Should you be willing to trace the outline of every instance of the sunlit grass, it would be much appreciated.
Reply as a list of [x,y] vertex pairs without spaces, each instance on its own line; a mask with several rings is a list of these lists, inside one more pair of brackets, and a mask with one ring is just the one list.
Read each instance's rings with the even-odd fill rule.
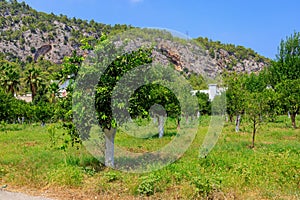
[[[172,199],[176,198],[187,199],[202,197],[206,195],[213,196],[221,193],[228,198],[235,196],[241,199],[297,199],[300,194],[300,129],[287,128],[288,120],[285,124],[285,115],[274,122],[263,125],[258,131],[255,148],[250,150],[251,138],[251,130],[248,123],[243,122],[240,133],[235,133],[233,124],[228,123],[223,127],[223,132],[214,148],[204,160],[199,158],[200,148],[208,128],[209,118],[202,119],[195,139],[188,149],[180,159],[158,171],[140,174],[127,173],[105,168],[82,147],[78,150],[71,147],[65,151],[57,149],[59,142],[53,146],[47,128],[30,125],[8,125],[5,130],[0,131],[0,183],[22,187],[29,187],[39,189],[46,187],[53,187],[76,188],[83,193],[87,190],[95,196],[108,193],[126,196],[153,195],[153,198]],[[176,121],[167,122],[165,135],[161,140],[153,133],[157,130],[152,129],[153,135],[150,139],[140,138],[135,138],[121,131],[117,133],[116,144],[133,152],[151,152],[164,146],[176,136]],[[62,135],[65,130],[57,129],[55,134]]]

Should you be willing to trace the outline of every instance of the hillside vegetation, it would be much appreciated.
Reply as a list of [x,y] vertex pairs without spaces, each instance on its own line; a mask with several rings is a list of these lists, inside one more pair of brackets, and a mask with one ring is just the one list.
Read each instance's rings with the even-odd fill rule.
[[[127,25],[123,25],[117,24],[113,26],[96,22],[93,20],[89,21],[75,18],[69,18],[62,14],[58,16],[52,13],[48,14],[43,12],[39,12],[33,9],[24,2],[19,3],[15,0],[8,1],[0,0],[0,51],[7,60],[29,62],[37,57],[42,56],[53,63],[62,63],[64,56],[70,56],[73,50],[80,51],[81,40],[85,40],[91,43],[95,42],[103,33],[108,34],[130,29],[133,26]],[[209,55],[214,59],[216,64],[220,67],[220,72],[224,69],[229,70],[244,71],[248,72],[253,71],[259,71],[264,67],[269,64],[269,59],[257,54],[252,50],[241,46],[237,46],[230,44],[222,44],[221,42],[199,37],[196,40],[200,42]],[[46,50],[43,52],[43,46]]]
[[23,2],[19,3],[15,0],[7,2],[6,0],[0,0],[0,26],[1,31],[0,38],[0,48],[3,54],[10,60],[17,61],[15,60],[30,61],[37,51],[40,48],[44,45],[51,45],[52,48],[50,52],[45,55],[46,59],[54,63],[61,63],[64,57],[71,54],[73,50],[79,50],[80,42],[83,38],[97,39],[104,33],[108,34],[113,31],[125,30],[131,27],[126,25],[117,25],[113,26],[95,22],[94,20],[89,21],[75,18],[69,18],[64,15],[59,15],[59,16],[36,11]]
[[257,72],[266,66],[270,64],[270,59],[264,57],[260,55],[253,50],[239,45],[229,44],[224,44],[219,41],[213,41],[207,38],[200,37],[196,39],[203,47],[207,52],[211,58],[213,58],[221,69],[225,69],[229,71],[244,72]]

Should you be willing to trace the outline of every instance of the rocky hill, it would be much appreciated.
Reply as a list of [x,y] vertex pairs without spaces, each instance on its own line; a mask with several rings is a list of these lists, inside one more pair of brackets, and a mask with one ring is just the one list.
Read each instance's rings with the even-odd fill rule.
[[113,31],[124,30],[130,28],[130,26],[124,25],[115,25],[114,27],[93,21],[87,22],[89,21],[73,18],[71,19],[63,15],[57,16],[52,13],[48,14],[42,12],[38,12],[27,5],[24,2],[20,3],[13,1],[8,2],[4,0],[0,0],[0,51],[8,60],[15,60],[30,61],[33,59],[38,59],[38,57],[43,56],[47,59],[55,63],[61,63],[64,56],[71,54],[73,50],[79,51],[80,41],[85,38],[99,38],[102,33],[109,33]]
[[[79,47],[83,38],[93,42],[104,33],[108,34],[112,32],[128,30],[132,26],[122,25],[117,25],[113,26],[95,22],[73,18],[69,18],[64,15],[60,15],[48,14],[34,10],[23,2],[19,3],[15,0],[8,1],[0,0],[0,52],[6,59],[15,61],[20,60],[23,62],[30,62],[38,59],[42,57],[54,63],[61,63],[64,57],[71,54],[73,50],[81,51]],[[269,63],[269,59],[259,55],[252,50],[241,46],[237,46],[230,44],[224,44],[212,41],[206,38],[197,38],[196,40],[202,45],[206,52],[206,54],[212,61],[212,66],[218,66],[214,71],[221,71],[225,69],[231,71],[244,72],[259,71]],[[172,49],[163,48],[164,54],[169,57],[179,70],[186,70],[198,73],[197,69],[192,68],[180,69],[180,60],[177,54],[172,53]]]
[[[194,53],[190,52],[196,47],[194,45],[187,50],[184,46],[177,45],[173,44],[164,44],[159,47],[160,51],[166,56],[171,63],[175,65],[175,67],[178,71],[182,71],[188,74],[192,73],[204,75],[205,74],[212,78],[214,78],[225,71],[234,71],[239,73],[243,73],[260,72],[264,67],[269,66],[270,60],[256,53],[252,50],[241,46],[237,46],[230,44],[224,44],[217,42],[210,41],[206,38],[199,38],[195,40],[203,47],[204,51],[200,51],[199,49],[194,49],[194,52],[199,52],[196,61],[193,57]],[[209,43],[205,43],[206,40]]]
[[244,72],[246,73],[253,72],[257,72],[269,65],[270,59],[264,57],[260,55],[253,50],[239,45],[229,44],[223,44],[219,41],[213,41],[206,38],[199,37],[199,38],[195,39],[202,45],[206,52],[213,60],[220,70],[224,69],[228,71]]

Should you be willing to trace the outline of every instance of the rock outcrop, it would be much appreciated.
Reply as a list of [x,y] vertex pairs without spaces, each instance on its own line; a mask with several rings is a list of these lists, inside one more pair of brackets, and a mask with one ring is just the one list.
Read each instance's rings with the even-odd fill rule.
[[[24,3],[18,4],[13,4],[6,2],[1,2],[0,12],[0,53],[4,54],[7,59],[21,60],[23,61],[36,60],[41,57],[55,63],[60,64],[65,56],[69,56],[75,50],[79,53],[83,53],[80,48],[80,40],[83,38],[99,38],[103,32],[108,33],[114,29],[126,30],[127,26],[119,25],[115,27],[94,22],[90,24],[84,20],[70,19],[63,15],[59,16],[52,14],[41,13],[34,10]],[[186,73],[192,73],[201,74],[206,73],[213,77],[225,70],[241,72],[255,72],[259,71],[268,65],[268,60],[255,55],[250,54],[242,57],[237,55],[238,48],[229,51],[218,47],[200,48],[201,43],[198,48],[186,46],[175,46],[171,42],[165,41],[158,45],[157,52],[153,52],[154,56],[162,62],[167,62],[162,60],[167,60],[174,65],[176,70]],[[200,53],[198,58],[192,57],[196,53]]]

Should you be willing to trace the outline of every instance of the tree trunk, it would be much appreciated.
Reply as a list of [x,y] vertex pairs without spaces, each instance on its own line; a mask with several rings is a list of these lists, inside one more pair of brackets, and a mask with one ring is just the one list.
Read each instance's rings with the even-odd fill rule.
[[157,118],[155,117],[153,117],[153,123],[156,124],[157,124]]
[[10,85],[9,88],[10,93],[14,96],[14,89],[13,85]]
[[34,101],[36,94],[36,89],[34,85],[32,83],[31,85],[32,99],[32,103]]
[[116,133],[116,128],[112,128],[110,129],[104,129],[105,139],[105,166],[108,167],[114,167],[114,141]]
[[232,124],[233,122],[233,115],[229,115],[229,119]]
[[256,128],[256,122],[254,119],[253,124],[253,131],[252,140],[252,144],[251,148],[254,148],[255,144]]
[[158,117],[158,124],[159,138],[162,138],[164,134],[164,116],[160,115]]
[[293,128],[296,129],[296,113],[292,112],[291,115],[291,119]]
[[236,126],[235,131],[238,132],[239,132],[240,123],[241,117],[240,113],[239,115],[238,113],[236,120]]
[[177,131],[181,130],[180,129],[180,118],[178,116],[177,121]]
[[186,120],[186,124],[189,124],[189,116],[187,114],[185,118]]

